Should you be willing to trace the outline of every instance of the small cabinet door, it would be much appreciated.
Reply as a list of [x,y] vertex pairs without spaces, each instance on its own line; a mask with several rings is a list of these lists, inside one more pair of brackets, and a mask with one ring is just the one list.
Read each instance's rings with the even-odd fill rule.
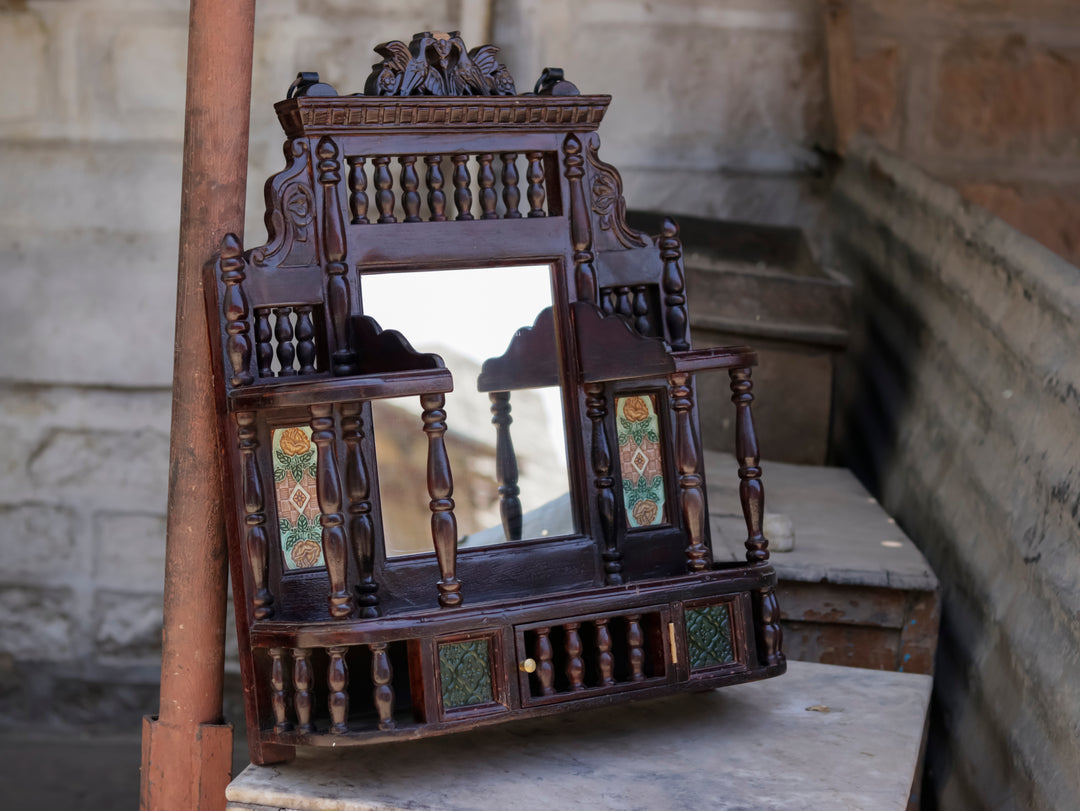
[[635,690],[674,681],[677,661],[676,636],[669,605],[656,605],[630,611],[555,618],[548,622],[517,625],[514,629],[521,700],[524,707],[576,700],[602,694]]

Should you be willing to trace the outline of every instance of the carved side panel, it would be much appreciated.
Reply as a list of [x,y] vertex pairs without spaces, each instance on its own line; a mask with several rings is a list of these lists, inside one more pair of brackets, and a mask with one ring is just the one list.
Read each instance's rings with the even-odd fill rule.
[[267,230],[267,244],[253,251],[251,255],[252,264],[260,266],[271,264],[280,267],[300,267],[318,264],[317,235],[315,231],[315,196],[313,190],[309,151],[306,139],[298,138],[285,142],[284,149],[287,165],[285,169],[268,180],[264,189],[266,208],[264,219]]
[[614,167],[600,160],[598,154],[600,143],[599,137],[594,133],[589,139],[586,148],[586,154],[591,171],[591,183],[592,211],[597,215],[599,228],[603,231],[610,231],[624,248],[646,247],[648,243],[644,235],[628,226],[626,222],[626,206],[623,194],[621,177]]

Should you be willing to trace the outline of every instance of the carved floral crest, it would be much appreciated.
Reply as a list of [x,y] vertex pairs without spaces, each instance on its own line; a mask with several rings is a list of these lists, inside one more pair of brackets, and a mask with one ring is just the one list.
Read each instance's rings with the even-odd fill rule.
[[374,65],[365,85],[365,96],[399,96],[422,95],[449,96],[492,96],[516,94],[514,82],[506,67],[495,59],[498,48],[489,44],[467,51],[459,32],[422,32],[415,35],[408,45],[400,41],[393,41],[377,45],[375,50],[384,60]]

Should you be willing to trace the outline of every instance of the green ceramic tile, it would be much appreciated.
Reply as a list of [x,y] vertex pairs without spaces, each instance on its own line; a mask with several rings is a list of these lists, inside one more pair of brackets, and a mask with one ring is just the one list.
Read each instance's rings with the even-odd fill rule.
[[685,623],[687,635],[691,669],[696,670],[734,662],[734,658],[729,606],[724,604],[687,609],[685,613]]
[[452,643],[442,643],[438,647],[443,709],[451,709],[492,702],[494,698],[492,684],[490,656],[490,641],[486,638]]

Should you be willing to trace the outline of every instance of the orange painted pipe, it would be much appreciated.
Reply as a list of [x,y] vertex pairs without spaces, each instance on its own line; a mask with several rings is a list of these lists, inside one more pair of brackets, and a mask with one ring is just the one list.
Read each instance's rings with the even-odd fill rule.
[[202,287],[202,269],[226,232],[243,233],[245,202],[255,0],[191,0],[174,361],[160,708],[158,717],[144,722],[141,807],[149,811],[182,811],[225,808],[224,790],[231,775],[231,727],[223,725],[222,708],[227,580],[227,555],[223,522],[214,390]]

